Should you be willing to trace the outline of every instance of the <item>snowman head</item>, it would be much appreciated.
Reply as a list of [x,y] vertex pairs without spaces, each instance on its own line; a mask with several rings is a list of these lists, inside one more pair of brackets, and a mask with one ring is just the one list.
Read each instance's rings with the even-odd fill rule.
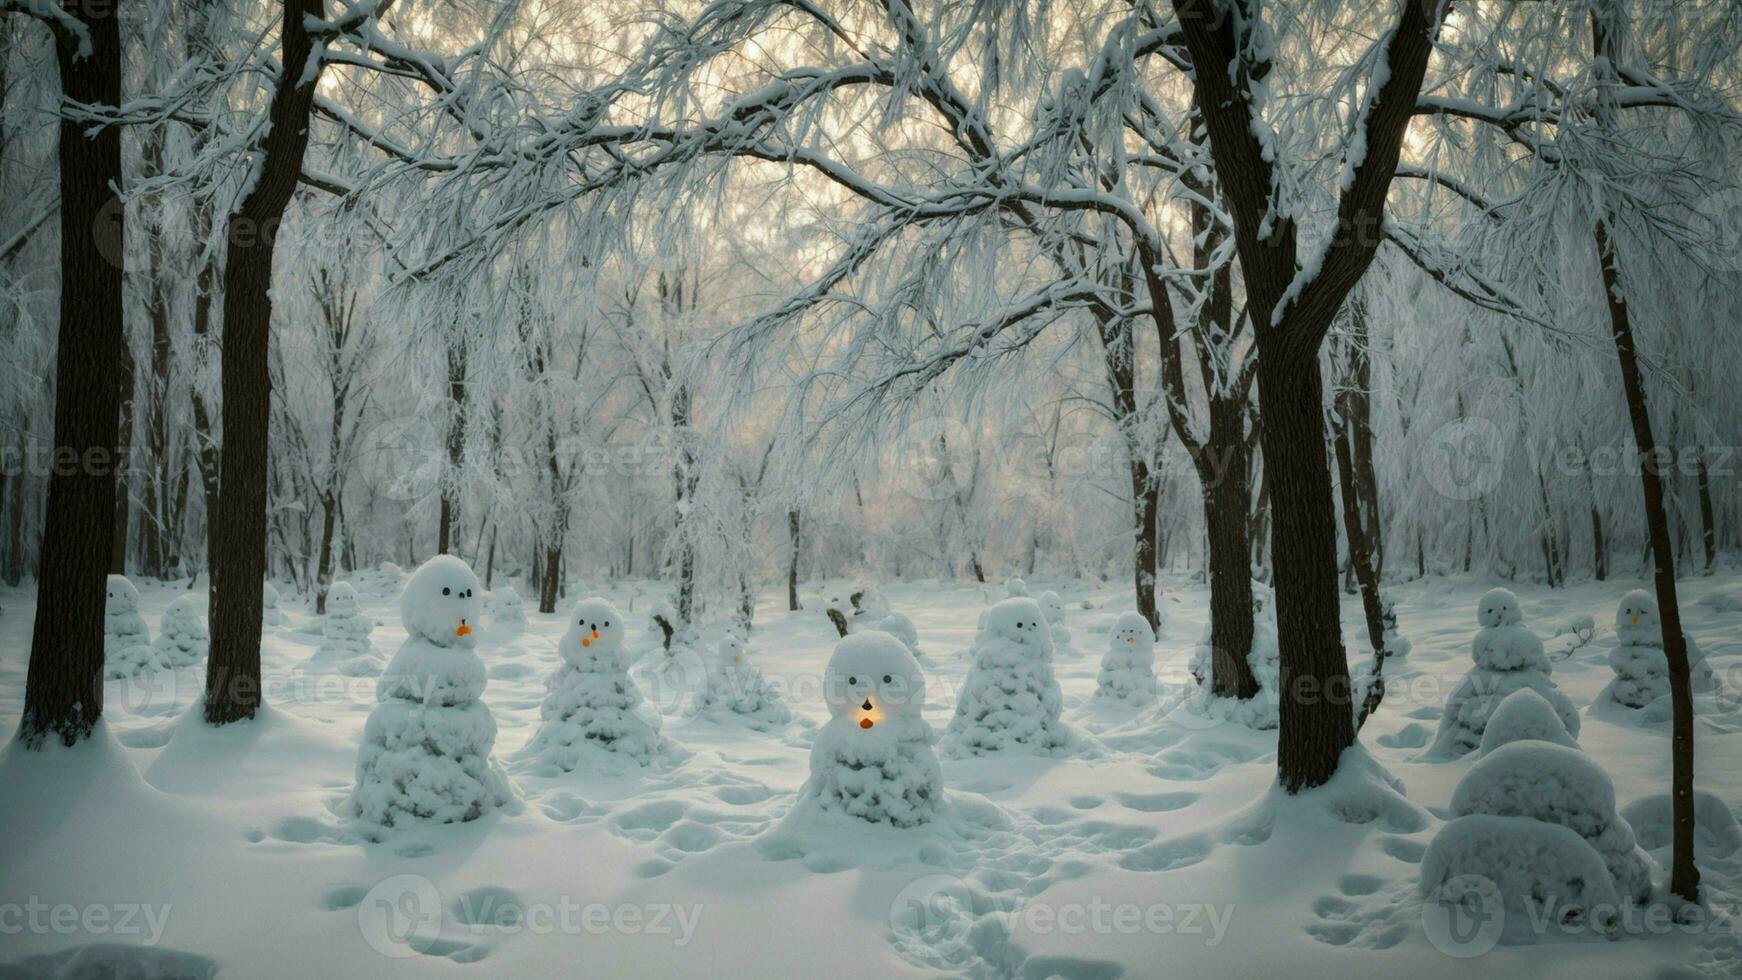
[[1518,599],[1511,591],[1503,588],[1497,588],[1486,593],[1478,604],[1477,613],[1477,621],[1481,627],[1495,627],[1505,625],[1515,625],[1521,623],[1523,618]]
[[728,668],[746,663],[747,658],[745,642],[735,634],[728,633],[720,640],[717,650],[719,661],[722,667]]
[[164,618],[166,623],[179,620],[188,623],[197,624],[200,617],[203,600],[196,595],[184,593],[173,601],[166,611]]
[[571,611],[567,631],[559,645],[559,652],[568,663],[580,666],[590,659],[613,655],[620,649],[624,633],[623,618],[613,605],[602,597],[594,596],[579,601]]
[[402,622],[409,635],[426,639],[440,646],[473,646],[480,621],[482,601],[476,576],[464,561],[449,555],[438,555],[425,562],[411,577],[401,598]]
[[1154,635],[1147,621],[1141,614],[1134,612],[1122,613],[1109,636],[1109,646],[1115,650],[1125,650],[1146,649],[1152,647],[1155,641]]
[[878,630],[844,637],[835,647],[824,674],[825,700],[833,716],[851,718],[861,730],[873,730],[887,720],[898,718],[918,718],[925,699],[925,680],[916,660],[899,640]]
[[1065,605],[1057,592],[1047,591],[1040,596],[1039,603],[1048,623],[1055,626],[1063,624],[1065,612]]
[[1035,600],[1027,598],[1009,598],[998,603],[988,612],[986,628],[994,635],[1026,646],[1039,646],[1050,636],[1042,609]]
[[110,574],[107,578],[106,593],[106,612],[126,612],[136,609],[138,601],[138,590],[125,576]]
[[351,616],[358,612],[358,599],[356,591],[350,583],[341,582],[332,586],[327,596],[326,609],[329,615]]
[[1618,607],[1615,622],[1618,635],[1629,642],[1647,642],[1655,644],[1661,641],[1661,623],[1658,604],[1651,594],[1642,590],[1633,590],[1624,595]]

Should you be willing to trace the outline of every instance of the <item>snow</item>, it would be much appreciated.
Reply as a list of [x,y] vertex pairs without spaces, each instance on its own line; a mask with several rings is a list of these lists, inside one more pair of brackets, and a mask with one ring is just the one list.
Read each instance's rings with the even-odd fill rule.
[[578,601],[568,617],[568,628],[557,645],[562,664],[549,675],[547,692],[540,710],[541,724],[521,758],[564,771],[573,770],[589,759],[595,766],[646,765],[654,761],[662,746],[659,716],[646,705],[642,692],[630,675],[624,648],[626,622],[615,606],[600,596]]
[[321,642],[311,660],[311,664],[331,664],[341,673],[352,676],[372,676],[381,673],[384,658],[371,641],[374,625],[373,620],[360,609],[357,592],[349,583],[340,582],[332,585],[327,597],[325,618],[321,626]]
[[1212,685],[1212,663],[1214,655],[1207,626],[1200,643],[1193,650],[1190,672],[1196,682],[1189,696],[1190,709],[1211,721],[1229,722],[1258,730],[1275,730],[1280,724],[1280,650],[1272,626],[1262,618],[1254,622],[1254,633],[1247,659],[1258,685],[1258,693],[1250,699],[1223,698],[1215,694]]
[[1155,651],[1155,636],[1146,619],[1136,612],[1127,612],[1120,615],[1108,637],[1107,649],[1103,657],[1097,680],[1096,696],[1138,702],[1153,701],[1157,692],[1157,683],[1154,671]]
[[1520,688],[1504,698],[1489,718],[1484,730],[1479,748],[1480,754],[1485,755],[1507,744],[1524,740],[1542,741],[1575,748],[1577,743],[1550,702],[1531,688]]
[[691,703],[690,712],[723,723],[739,723],[758,730],[769,731],[783,726],[791,722],[791,714],[778,690],[768,682],[754,662],[744,640],[735,634],[728,634],[719,641],[715,659],[704,684]]
[[486,614],[493,629],[508,631],[524,630],[527,625],[524,600],[511,584],[504,584],[486,597]]
[[[1207,719],[1184,702],[1191,683],[1187,645],[1161,644],[1156,702],[1109,713],[1096,696],[1100,657],[1054,665],[1064,723],[1090,730],[1104,749],[1095,757],[1004,752],[939,759],[944,800],[932,820],[908,829],[796,804],[829,711],[820,678],[838,638],[814,608],[787,615],[783,588],[760,595],[749,654],[795,716],[785,730],[684,722],[684,702],[654,696],[666,738],[692,754],[670,765],[546,773],[514,764],[512,778],[525,803],[464,823],[404,828],[375,844],[354,833],[344,810],[376,683],[302,672],[323,637],[276,630],[263,643],[268,708],[257,721],[210,729],[199,722],[202,666],[159,672],[175,715],[129,702],[124,680],[106,684],[105,743],[0,756],[0,874],[11,894],[53,902],[132,901],[169,907],[161,935],[23,932],[0,944],[4,964],[109,944],[145,957],[189,957],[246,977],[487,975],[528,976],[585,970],[598,975],[814,976],[820,963],[842,976],[1155,976],[1233,976],[1462,978],[1471,974],[1596,980],[1736,974],[1731,922],[1742,875],[1707,842],[1701,852],[1712,920],[1592,942],[1590,929],[1540,937],[1523,909],[1504,917],[1517,934],[1473,961],[1444,953],[1428,898],[1456,839],[1484,826],[1523,826],[1479,873],[1497,882],[1541,876],[1548,844],[1608,871],[1577,831],[1525,817],[1455,816],[1455,785],[1484,756],[1442,761],[1422,757],[1447,693],[1470,668],[1468,614],[1493,580],[1473,577],[1386,583],[1406,615],[1414,651],[1386,669],[1395,684],[1332,785],[1292,798],[1275,789],[1275,733]],[[1618,808],[1664,873],[1667,818],[1637,816],[1667,808],[1669,736],[1591,711],[1612,676],[1607,627],[1593,645],[1555,665],[1554,680],[1584,715],[1580,746],[1612,779]],[[494,752],[507,762],[531,740],[569,616],[528,611],[526,632],[502,637],[487,618],[473,646],[489,677],[481,700],[499,728]],[[949,720],[967,671],[981,586],[929,580],[881,586],[930,651],[921,719],[937,729]],[[1699,787],[1731,810],[1742,805],[1738,714],[1704,714],[1696,727]],[[0,588],[0,726],[17,724],[35,592]],[[1721,675],[1742,663],[1733,619],[1699,600],[1742,588],[1733,571],[1685,582],[1687,625]],[[1560,622],[1590,612],[1606,624],[1630,581],[1515,588],[1531,621]],[[1133,605],[1127,584],[1030,578],[1070,599],[1073,632],[1102,644]],[[1188,577],[1162,575],[1167,637],[1198,637],[1208,623],[1208,590]],[[659,651],[644,582],[602,582],[599,589],[626,617],[625,649]],[[358,592],[378,645],[390,653],[407,639],[390,597]],[[153,626],[186,588],[140,580],[140,613]],[[1363,649],[1360,606],[1350,595],[1342,613],[1350,650]],[[428,919],[383,925],[382,909],[401,899]],[[1702,836],[1712,837],[1718,811],[1698,800]],[[1580,891],[1544,883],[1564,911]],[[521,909],[518,928],[496,924],[501,909]]]
[[1039,604],[1032,599],[1012,597],[993,605],[970,651],[974,663],[963,685],[955,713],[945,733],[945,742],[951,753],[976,754],[1024,748],[1036,752],[1057,752],[1069,745],[1071,735],[1060,719],[1061,694],[1053,672],[1053,638]]
[[125,576],[109,575],[106,588],[104,639],[106,674],[109,678],[122,678],[149,671],[154,667],[150,634],[143,617],[138,613],[139,591]]
[[1478,630],[1469,642],[1474,666],[1448,697],[1431,753],[1438,757],[1459,756],[1480,748],[1490,718],[1504,701],[1517,691],[1529,689],[1550,703],[1569,735],[1576,740],[1580,725],[1578,710],[1549,676],[1552,667],[1540,640],[1523,623],[1523,613],[1517,597],[1504,587],[1488,591],[1477,604]]
[[264,626],[278,626],[283,624],[283,616],[279,605],[280,595],[275,586],[269,582],[264,582],[262,590],[262,622]]
[[[1622,597],[1615,616],[1615,631],[1619,642],[1610,654],[1609,662],[1617,677],[1605,691],[1610,700],[1630,708],[1646,708],[1669,697],[1668,661],[1663,646],[1662,625],[1655,597],[1642,590],[1632,590]],[[1718,685],[1714,673],[1695,642],[1685,638],[1692,689],[1696,693],[1712,692]],[[1667,704],[1656,714],[1668,717]]]

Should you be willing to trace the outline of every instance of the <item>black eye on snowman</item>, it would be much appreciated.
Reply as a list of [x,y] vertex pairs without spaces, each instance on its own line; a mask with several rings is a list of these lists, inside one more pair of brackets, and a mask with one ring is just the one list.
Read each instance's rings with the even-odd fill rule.
[[856,686],[858,682],[856,676],[850,676],[848,680],[849,686]]
[[442,591],[442,595],[447,596],[451,594],[451,589],[448,587],[443,587]]
[[893,681],[892,675],[884,674],[882,679],[884,684],[891,684]]

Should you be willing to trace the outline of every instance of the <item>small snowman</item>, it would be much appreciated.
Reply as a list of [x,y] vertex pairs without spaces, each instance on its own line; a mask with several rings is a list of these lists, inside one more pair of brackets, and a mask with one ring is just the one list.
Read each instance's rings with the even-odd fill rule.
[[522,755],[566,771],[574,771],[588,755],[608,763],[650,764],[661,750],[660,721],[629,674],[623,647],[624,620],[613,605],[599,596],[578,601],[569,617],[568,627],[557,648],[563,663],[549,676],[547,693],[541,708],[541,723]]
[[360,610],[356,589],[348,583],[341,582],[332,586],[327,596],[325,619],[322,629],[322,640],[313,657],[314,662],[335,662],[340,673],[350,676],[367,676],[380,673],[383,659],[371,641],[373,621]]
[[902,642],[916,659],[923,656],[919,643],[917,628],[910,618],[900,612],[891,612],[875,624],[875,629],[890,634]]
[[801,800],[825,811],[837,811],[870,822],[905,828],[923,825],[937,816],[943,803],[942,772],[931,746],[932,731],[922,717],[926,680],[916,661],[898,639],[878,630],[845,637],[835,647],[824,674],[824,694],[831,716],[814,740],[810,760],[810,777],[801,792]]
[[[1632,590],[1625,595],[1618,606],[1615,623],[1618,644],[1611,652],[1609,660],[1616,677],[1605,690],[1610,699],[1629,708],[1643,708],[1669,695],[1668,661],[1663,642],[1663,629],[1657,602],[1653,596],[1642,590]],[[1693,692],[1708,692],[1718,687],[1715,675],[1693,640],[1684,635]]]
[[1443,758],[1462,756],[1480,747],[1487,722],[1502,702],[1515,691],[1529,688],[1548,701],[1562,720],[1570,736],[1576,739],[1579,731],[1579,714],[1570,700],[1550,678],[1551,665],[1540,639],[1523,625],[1523,615],[1516,595],[1499,587],[1483,595],[1477,609],[1478,630],[1470,641],[1474,665],[1448,698],[1431,754]]
[[279,607],[280,595],[277,589],[269,582],[263,582],[262,595],[262,625],[276,627],[282,625],[283,620],[281,611]]
[[1108,646],[1099,670],[1096,697],[1118,699],[1136,703],[1146,703],[1155,699],[1157,692],[1157,680],[1154,673],[1155,637],[1146,619],[1137,612],[1124,612],[1118,619],[1109,635]]
[[153,644],[153,657],[158,667],[173,668],[191,665],[205,658],[209,644],[209,634],[202,620],[204,602],[201,597],[191,594],[183,594],[175,599],[166,611],[161,622],[159,635]]
[[491,594],[487,603],[487,612],[494,628],[505,632],[516,631],[523,631],[527,625],[524,600],[512,585],[505,583]]
[[1006,598],[986,614],[986,625],[979,631],[970,650],[972,663],[946,734],[947,745],[959,754],[975,755],[1010,749],[1023,749],[1038,753],[1054,753],[1070,744],[1070,733],[1060,718],[1062,698],[1053,670],[1051,633],[1038,602],[1028,598]]
[[111,678],[125,678],[150,669],[153,662],[150,633],[138,609],[138,590],[124,575],[110,575],[107,580],[104,631],[104,643],[106,675]]
[[1063,657],[1073,652],[1071,631],[1064,625],[1065,617],[1065,605],[1057,592],[1047,590],[1038,599],[1049,627],[1054,647],[1055,657]]
[[791,719],[791,713],[778,692],[751,660],[745,642],[735,634],[728,633],[719,643],[715,662],[708,672],[703,686],[690,706],[691,713],[719,722],[737,722],[757,730],[767,730],[786,725]]
[[442,554],[429,560],[412,575],[401,598],[401,616],[407,637],[377,683],[377,705],[367,720],[356,769],[356,785],[348,806],[361,832],[373,840],[412,825],[468,822],[511,803],[512,792],[507,778],[491,754],[498,729],[492,715],[480,699],[486,685],[486,671],[474,648],[482,603],[477,578],[463,560]]

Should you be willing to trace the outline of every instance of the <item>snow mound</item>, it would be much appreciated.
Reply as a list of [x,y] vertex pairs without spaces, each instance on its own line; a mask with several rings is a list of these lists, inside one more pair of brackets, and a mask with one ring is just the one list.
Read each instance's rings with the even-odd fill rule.
[[1613,879],[1596,850],[1569,828],[1524,817],[1477,814],[1459,817],[1442,827],[1422,857],[1420,888],[1427,901],[1462,906],[1476,921],[1485,922],[1502,912],[1507,926],[1505,938],[1524,942],[1535,937],[1528,925],[1548,914],[1557,925],[1587,924],[1607,934],[1615,929],[1620,900]]
[[[1742,827],[1723,798],[1696,789],[1694,796],[1696,854],[1714,858],[1726,858],[1742,850]],[[1668,794],[1658,794],[1633,801],[1622,810],[1622,816],[1631,825],[1640,845],[1652,852],[1672,845],[1672,797]]]
[[1189,670],[1196,682],[1189,698],[1188,709],[1213,721],[1230,722],[1257,730],[1273,730],[1280,726],[1280,650],[1275,634],[1264,619],[1255,619],[1252,642],[1247,659],[1258,685],[1258,693],[1250,699],[1224,698],[1215,694],[1212,685],[1214,652],[1211,646],[1207,629],[1204,637],[1194,649]]
[[979,631],[970,650],[971,664],[945,737],[952,752],[969,755],[1014,749],[1053,754],[1067,747],[1072,739],[1060,717],[1062,698],[1052,665],[1052,637],[1039,604],[1031,598],[1012,598],[1001,601],[988,612],[986,626]]
[[493,627],[506,631],[524,630],[527,625],[524,600],[512,586],[506,583],[489,595],[486,604],[486,613]]
[[911,828],[934,819],[943,800],[941,768],[931,747],[932,731],[921,715],[925,697],[925,677],[910,652],[894,637],[876,631],[843,638],[835,647],[824,673],[824,693],[831,715],[812,745],[809,779],[801,792],[799,806],[840,812],[866,822]]
[[354,571],[348,578],[359,594],[380,599],[391,599],[399,596],[406,582],[407,576],[401,567],[391,562],[384,561],[377,568]]
[[1157,681],[1154,673],[1155,637],[1146,619],[1137,612],[1127,612],[1120,615],[1108,638],[1108,645],[1099,670],[1095,696],[1141,703],[1154,700],[1157,693]]
[[1650,893],[1650,860],[1638,846],[1628,822],[1617,814],[1613,784],[1601,767],[1577,749],[1545,742],[1523,741],[1502,745],[1476,763],[1457,785],[1450,805],[1455,816],[1485,815],[1521,817],[1566,827],[1579,835],[1603,859],[1619,895],[1642,902]]
[[558,652],[564,663],[550,675],[541,711],[541,722],[531,741],[518,757],[564,771],[573,771],[585,761],[610,769],[628,764],[648,766],[662,749],[659,717],[648,705],[630,673],[623,647],[624,621],[617,609],[604,598],[592,597],[579,601],[571,612],[565,634],[558,643]]
[[741,724],[760,731],[767,731],[786,725],[791,719],[791,713],[778,692],[751,659],[744,641],[734,634],[727,634],[719,643],[715,659],[700,689],[690,704],[689,713],[718,722]]
[[1565,724],[1553,705],[1539,693],[1529,688],[1522,688],[1507,696],[1494,711],[1487,722],[1479,748],[1480,753],[1485,755],[1506,744],[1526,740],[1543,741],[1569,747],[1577,747],[1576,741],[1568,732]]

